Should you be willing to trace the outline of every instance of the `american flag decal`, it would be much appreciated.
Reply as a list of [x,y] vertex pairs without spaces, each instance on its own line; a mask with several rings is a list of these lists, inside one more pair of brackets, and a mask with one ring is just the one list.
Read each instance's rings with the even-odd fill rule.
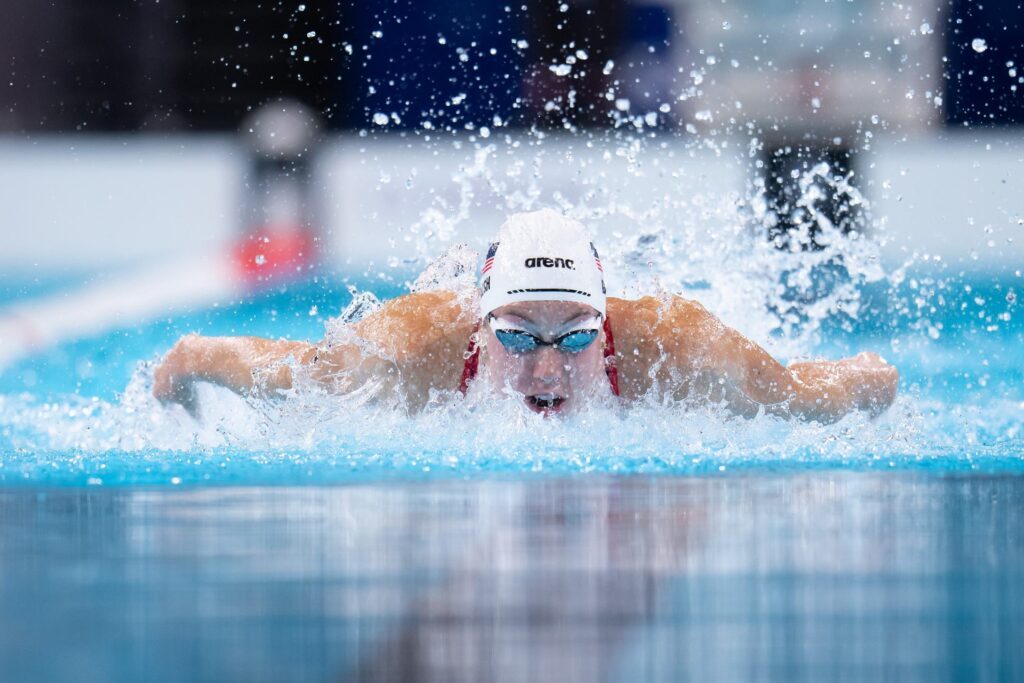
[[595,261],[597,267],[599,271],[603,274],[603,268],[597,251],[595,246],[591,243],[590,245]]
[[498,244],[496,241],[495,243],[491,243],[487,252],[484,264],[483,263],[482,273],[485,274],[492,268],[495,255],[497,250]]

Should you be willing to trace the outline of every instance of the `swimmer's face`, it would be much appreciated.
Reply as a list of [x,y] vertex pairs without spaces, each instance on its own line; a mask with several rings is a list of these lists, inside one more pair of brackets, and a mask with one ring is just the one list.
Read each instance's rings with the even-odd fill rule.
[[[484,363],[493,386],[499,390],[509,387],[521,394],[528,408],[543,415],[574,411],[589,398],[608,385],[603,358],[603,331],[587,346],[577,352],[545,345],[523,353],[510,349],[500,343],[490,323],[481,326],[485,341]],[[602,328],[595,308],[579,303],[550,301],[515,303],[498,308],[492,314],[498,325],[518,329],[546,342],[554,341],[575,330]]]

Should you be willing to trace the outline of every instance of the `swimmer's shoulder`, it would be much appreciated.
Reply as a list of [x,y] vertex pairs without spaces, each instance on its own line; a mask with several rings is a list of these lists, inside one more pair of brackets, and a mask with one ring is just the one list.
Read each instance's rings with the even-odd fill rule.
[[412,292],[386,302],[382,308],[356,325],[356,331],[361,337],[378,342],[385,354],[402,364],[428,363],[438,366],[457,365],[461,374],[462,354],[476,325],[471,302],[452,291]]
[[644,296],[637,299],[624,299],[609,297],[607,301],[608,317],[617,345],[620,338],[625,343],[655,340],[663,340],[668,337],[679,339],[703,330],[718,320],[699,302],[676,295],[656,296]]
[[647,296],[629,300],[610,297],[607,302],[608,318],[614,339],[622,393],[627,399],[644,395],[656,381],[668,384],[679,381],[671,373],[693,369],[708,340],[710,327],[718,320],[698,302],[673,295],[659,297]]

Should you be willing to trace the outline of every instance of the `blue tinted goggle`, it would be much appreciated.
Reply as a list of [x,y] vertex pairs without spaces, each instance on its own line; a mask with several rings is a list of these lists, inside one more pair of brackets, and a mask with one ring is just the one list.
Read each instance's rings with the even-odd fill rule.
[[494,318],[490,318],[490,324],[496,338],[511,353],[522,354],[534,351],[543,346],[550,346],[567,353],[580,353],[592,344],[599,335],[600,330],[596,328],[585,328],[571,330],[551,341],[546,341],[522,329],[509,326],[507,323],[500,323]]

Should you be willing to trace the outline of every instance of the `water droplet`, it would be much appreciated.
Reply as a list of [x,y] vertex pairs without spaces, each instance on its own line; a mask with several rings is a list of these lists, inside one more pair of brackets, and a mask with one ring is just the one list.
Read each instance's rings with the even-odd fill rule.
[[988,48],[987,44],[985,40],[981,38],[976,38],[972,40],[971,45],[972,49],[979,54],[985,52]]
[[572,66],[568,64],[559,64],[557,65],[550,65],[549,68],[556,76],[565,76],[570,74],[572,70]]
[[381,126],[387,125],[389,119],[387,114],[380,112],[378,112],[373,115],[372,119],[374,124]]
[[376,30],[372,32],[372,36],[375,38],[382,38],[383,34],[384,33],[380,30]]

